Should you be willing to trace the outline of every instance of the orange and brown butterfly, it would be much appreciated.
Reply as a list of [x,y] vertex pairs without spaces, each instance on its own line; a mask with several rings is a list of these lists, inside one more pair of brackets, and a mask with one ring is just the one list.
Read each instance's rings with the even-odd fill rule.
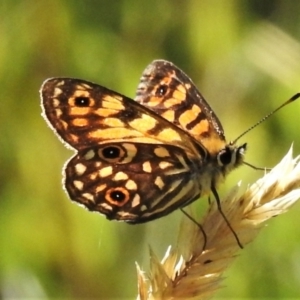
[[215,193],[217,185],[222,181],[228,172],[242,164],[246,144],[239,146],[226,142],[222,126],[216,115],[187,75],[169,61],[157,60],[149,65],[143,73],[138,87],[135,101],[99,85],[82,80],[65,78],[53,78],[45,81],[41,89],[43,115],[50,126],[65,143],[77,152],[66,164],[64,170],[64,186],[70,198],[93,211],[98,211],[109,219],[121,220],[131,223],[143,223],[166,215],[179,208],[183,208],[200,197],[211,192]]

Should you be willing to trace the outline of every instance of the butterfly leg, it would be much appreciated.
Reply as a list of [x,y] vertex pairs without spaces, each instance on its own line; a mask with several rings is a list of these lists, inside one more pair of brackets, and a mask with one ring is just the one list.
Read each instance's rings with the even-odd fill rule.
[[181,210],[183,214],[187,217],[198,226],[201,231],[203,235],[204,242],[202,251],[204,251],[206,248],[207,240],[207,236],[205,231],[204,230],[204,229],[201,224],[200,224],[190,215],[183,209],[181,207],[180,211]]
[[211,199],[209,195],[208,198],[208,204],[211,205]]
[[232,227],[230,223],[226,217],[223,211],[222,211],[220,199],[216,190],[213,184],[211,187],[211,190],[215,198],[217,205],[219,211],[229,228],[233,234],[240,248],[243,249],[243,246],[240,241],[238,236]]

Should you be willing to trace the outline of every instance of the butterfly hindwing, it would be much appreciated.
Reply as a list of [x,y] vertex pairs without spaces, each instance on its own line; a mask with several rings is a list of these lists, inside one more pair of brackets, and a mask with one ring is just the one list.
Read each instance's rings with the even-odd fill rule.
[[166,214],[178,208],[186,205],[188,201],[199,194],[199,188],[194,178],[197,166],[188,158],[183,150],[177,147],[169,145],[162,145],[131,143],[109,143],[92,147],[88,149],[79,151],[67,164],[65,170],[65,187],[71,199],[85,205],[90,211],[97,211],[104,214],[110,219],[123,220],[132,223],[142,223]]

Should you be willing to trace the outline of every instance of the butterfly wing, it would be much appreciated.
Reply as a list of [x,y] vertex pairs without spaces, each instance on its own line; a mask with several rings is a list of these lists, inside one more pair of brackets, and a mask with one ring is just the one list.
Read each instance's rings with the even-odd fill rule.
[[150,109],[178,127],[187,132],[208,149],[214,149],[218,150],[225,146],[225,138],[223,129],[220,122],[207,102],[197,89],[191,79],[180,69],[170,62],[162,60],[155,60],[143,72],[136,94],[135,100],[144,106]]
[[[55,78],[45,81],[41,89],[43,115],[50,126],[67,145],[75,149],[77,153],[65,166],[65,187],[71,199],[85,206],[92,211],[98,211],[109,218],[135,223],[145,222],[165,215],[180,207],[187,205],[203,194],[210,191],[212,184],[215,186],[227,168],[221,169],[217,156],[226,144],[223,129],[217,117],[191,81],[182,71],[169,62],[163,61],[153,61],[144,72],[137,90],[136,102],[124,96],[96,84],[82,80],[65,78]],[[231,157],[236,158],[236,149],[227,147]],[[225,163],[232,169],[231,160]],[[236,159],[235,168],[242,159]],[[238,154],[242,156],[242,148]]]
[[86,207],[92,211],[97,211],[105,215],[109,219],[122,220],[131,223],[142,223],[165,215],[197,198],[201,191],[195,178],[196,166],[188,157],[183,149],[170,145],[144,144],[139,143],[117,142],[94,146],[88,149],[79,151],[67,164],[65,170],[65,186],[70,198]]
[[41,88],[43,115],[50,126],[66,144],[76,149],[77,153],[66,165],[64,170],[65,174],[64,185],[71,199],[85,206],[90,210],[99,212],[105,215],[110,219],[122,220],[133,223],[145,222],[167,214],[179,207],[183,207],[196,198],[202,192],[195,178],[198,169],[205,160],[207,153],[205,149],[187,133],[154,112],[134,101],[124,96],[98,85],[82,80],[63,78],[54,78],[46,81]]
[[184,132],[163,118],[157,115],[152,111],[124,96],[96,84],[82,80],[65,78],[54,78],[45,81],[41,89],[41,93],[43,114],[48,123],[61,139],[69,145],[78,150],[97,145],[100,143],[123,141],[143,143],[160,143],[176,145],[190,151],[194,147],[189,136]]

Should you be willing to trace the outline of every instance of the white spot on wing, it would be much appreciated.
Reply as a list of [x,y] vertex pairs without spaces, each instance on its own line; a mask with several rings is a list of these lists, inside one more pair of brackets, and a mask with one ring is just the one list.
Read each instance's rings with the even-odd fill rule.
[[129,190],[137,190],[137,184],[132,180],[128,180],[126,184],[125,183],[125,187]]
[[142,205],[140,209],[142,211],[146,211],[147,210],[147,206],[146,205]]
[[106,184],[102,184],[97,186],[95,191],[97,192],[95,193],[98,193],[104,190],[107,186]]
[[88,160],[92,159],[95,155],[95,151],[93,150],[89,150],[84,156],[85,159]]
[[[53,97],[56,97],[62,93],[62,90],[60,88],[56,87],[54,88]],[[54,102],[53,100],[53,105],[56,106]],[[59,105],[59,100],[58,103]],[[54,100],[56,100],[55,98]]]
[[94,201],[94,196],[92,194],[88,193],[83,193],[82,196],[88,200],[93,201]]
[[132,207],[135,207],[139,205],[140,203],[140,198],[139,194],[135,194],[135,195],[132,201]]
[[122,172],[118,172],[118,174],[117,172],[113,178],[114,181],[125,180],[126,180],[128,179],[128,175],[126,173]]
[[58,107],[60,103],[60,101],[58,99],[54,98],[53,99],[53,105],[54,107]]
[[159,167],[162,169],[165,169],[171,166],[172,166],[172,164],[166,161],[162,161],[159,163]]
[[112,174],[113,170],[111,166],[109,166],[104,168],[100,170],[99,169],[99,173],[100,177],[103,177],[101,178],[109,176]]
[[116,215],[118,215],[122,218],[124,219],[125,218],[131,220],[129,219],[134,219],[138,217],[137,215],[129,213],[130,212],[120,211],[116,213],[118,214]]
[[75,165],[75,170],[76,174],[80,176],[81,175],[86,171],[87,167],[81,163],[79,163]]
[[81,190],[82,190],[84,185],[82,181],[76,180],[74,180],[73,182],[73,186],[74,185],[76,189]]
[[159,189],[162,190],[165,184],[164,183],[161,177],[159,176],[157,176],[154,182],[156,186],[158,186]]
[[[56,116],[59,117],[62,115],[62,110],[60,109],[55,109]],[[66,125],[66,127],[67,127],[67,126]]]
[[143,171],[149,173],[151,173],[152,169],[151,165],[149,161],[147,161],[143,163],[142,168],[143,166]]
[[100,203],[99,206],[100,206],[107,210],[112,210],[112,207],[106,203]]
[[162,147],[158,147],[154,149],[154,152],[156,156],[161,157],[169,157],[170,155],[170,154],[166,148]]

